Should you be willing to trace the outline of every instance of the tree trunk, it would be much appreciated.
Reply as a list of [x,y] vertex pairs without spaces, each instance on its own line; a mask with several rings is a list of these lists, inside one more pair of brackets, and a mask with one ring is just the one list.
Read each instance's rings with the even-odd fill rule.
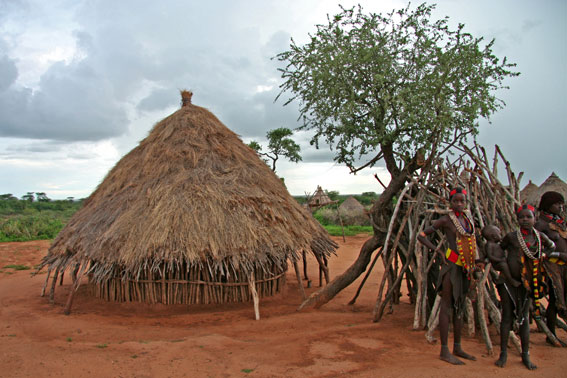
[[372,253],[379,247],[383,245],[387,234],[387,230],[392,212],[393,198],[399,195],[401,191],[404,187],[409,174],[414,172],[418,167],[414,160],[407,164],[400,174],[392,178],[392,179],[387,187],[374,204],[371,211],[374,231],[374,235],[363,244],[358,257],[352,265],[342,274],[338,276],[325,286],[312,294],[299,306],[298,311],[306,307],[312,306],[318,308],[330,301],[342,290],[356,280],[366,269],[371,259]]

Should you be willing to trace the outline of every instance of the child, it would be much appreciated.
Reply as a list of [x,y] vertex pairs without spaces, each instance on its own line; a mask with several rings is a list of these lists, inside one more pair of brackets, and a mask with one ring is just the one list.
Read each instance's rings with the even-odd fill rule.
[[487,225],[482,230],[482,235],[487,241],[485,248],[486,254],[496,270],[500,271],[504,279],[513,286],[517,287],[521,285],[520,281],[514,279],[511,274],[506,258],[505,253],[498,243],[502,240],[500,229],[493,225]]
[[508,233],[501,242],[501,247],[507,251],[507,260],[512,278],[519,280],[524,284],[517,287],[512,286],[505,282],[499,281],[497,287],[501,298],[502,308],[502,317],[500,333],[501,343],[501,354],[495,365],[503,368],[507,361],[507,347],[509,335],[514,318],[519,323],[519,327],[522,350],[522,362],[528,369],[532,370],[538,367],[529,360],[529,298],[533,299],[535,307],[535,316],[539,316],[539,301],[544,295],[541,284],[544,277],[543,272],[543,261],[546,257],[550,261],[567,260],[567,254],[556,252],[552,252],[556,245],[544,234],[539,232],[534,228],[535,220],[535,209],[529,205],[524,205],[517,210],[516,216],[520,227],[517,231]]
[[[540,200],[539,209],[540,210],[539,217],[534,227],[539,231],[547,235],[556,245],[556,250],[562,252],[567,252],[567,225],[562,215],[565,202],[562,194],[554,191],[548,191],[543,194]],[[546,264],[545,266],[547,275],[550,279],[553,290],[549,290],[548,306],[546,312],[546,322],[550,332],[556,335],[556,320],[558,312],[563,318],[567,318],[567,265],[560,266],[556,264]],[[563,346],[567,346],[563,341],[558,340]],[[552,343],[548,338],[547,342]]]
[[[472,217],[469,213],[465,213],[467,191],[458,187],[450,191],[450,212],[435,221],[418,236],[418,240],[428,248],[440,253],[443,264],[439,277],[438,289],[442,298],[439,316],[439,324],[441,343],[440,359],[455,365],[465,364],[456,356],[475,361],[475,357],[464,352],[461,346],[462,317],[464,310],[466,296],[470,286],[470,281],[477,256],[476,251],[476,242]],[[434,244],[426,237],[437,230],[443,231],[447,239],[448,247],[445,253],[437,250]],[[453,315],[453,325],[454,335],[453,354],[448,350],[449,315],[452,309]]]

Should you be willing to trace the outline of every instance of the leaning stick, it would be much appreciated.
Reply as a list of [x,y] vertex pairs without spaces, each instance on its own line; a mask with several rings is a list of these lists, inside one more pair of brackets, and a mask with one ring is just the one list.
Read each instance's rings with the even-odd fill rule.
[[255,319],[258,320],[260,319],[259,308],[259,299],[257,291],[255,285],[255,281],[253,275],[253,273],[251,273],[248,278],[248,282],[250,291],[253,299],[254,309],[255,315]]
[[543,331],[546,335],[548,339],[552,344],[552,345],[556,347],[560,347],[562,346],[560,342],[557,338],[549,329],[546,324],[542,319],[541,317],[534,317],[534,318],[539,329]]
[[303,287],[303,283],[301,279],[301,275],[297,261],[293,261],[295,271],[298,282],[299,290],[302,296],[303,301],[304,300],[307,298],[306,295],[305,291]]
[[436,297],[433,307],[431,311],[427,326],[428,329],[425,335],[428,342],[432,344],[436,343],[436,339],[433,335],[433,333],[437,327],[439,322],[439,315],[441,299],[441,296],[438,294]]
[[374,258],[370,265],[370,266],[365,275],[359,286],[355,295],[348,303],[349,305],[353,305],[358,297],[361,291],[361,290],[369,276],[374,266],[378,259],[381,255],[383,251],[383,248],[380,248],[380,249]]
[[46,279],[41,292],[41,297],[44,297],[47,285],[48,285],[49,278],[52,270],[52,267],[50,266],[47,273]]

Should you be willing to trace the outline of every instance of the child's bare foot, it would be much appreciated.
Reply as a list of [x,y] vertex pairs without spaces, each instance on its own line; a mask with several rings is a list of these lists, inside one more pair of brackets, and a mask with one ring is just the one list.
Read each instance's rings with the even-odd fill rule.
[[463,350],[460,346],[454,346],[453,353],[454,355],[464,358],[468,360],[476,361],[476,357],[468,354],[465,352]]
[[495,365],[502,368],[506,365],[507,359],[507,352],[503,351],[502,351],[499,358],[495,363]]
[[464,362],[463,362],[450,353],[447,347],[442,347],[442,349],[440,355],[440,359],[444,361],[448,362],[454,365],[464,365]]
[[530,358],[529,357],[529,352],[525,352],[527,353],[522,353],[522,361],[525,366],[530,370],[534,370],[537,369],[537,366],[531,362]]

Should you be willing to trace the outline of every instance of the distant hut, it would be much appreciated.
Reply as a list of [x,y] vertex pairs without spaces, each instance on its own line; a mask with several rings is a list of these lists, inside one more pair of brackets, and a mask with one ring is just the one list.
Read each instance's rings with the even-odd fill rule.
[[[540,188],[530,180],[529,179],[529,183],[520,191],[520,199],[522,203],[527,203],[528,198],[532,197],[532,194],[537,191]],[[534,203],[530,203],[528,204],[536,206],[538,204]]]
[[339,202],[331,200],[329,196],[324,191],[321,187],[322,186],[317,186],[317,188],[315,192],[308,202],[310,208],[315,209],[331,204],[334,204]]
[[[304,250],[313,253],[319,258],[329,256],[337,247],[322,227],[289,195],[282,182],[258,156],[208,110],[191,104],[191,92],[182,91],[182,108],[155,125],[147,137],[136,147],[119,161],[55,239],[40,267],[48,267],[48,273],[44,293],[52,272],[52,297],[58,275],[72,269],[76,278],[71,293],[75,292],[83,275],[88,277],[88,291],[95,296],[111,301],[133,301],[169,304],[197,304],[243,302],[257,296],[269,296],[279,292],[284,284],[289,258],[295,263]],[[68,296],[66,314],[70,311],[73,295]]]
[[567,184],[563,181],[553,172],[539,187],[536,191],[532,192],[527,198],[527,203],[532,204],[537,207],[539,204],[541,196],[546,192],[550,191],[554,191],[558,192],[562,194],[564,198],[567,198]]
[[339,207],[339,213],[342,218],[343,223],[346,225],[365,225],[369,223],[369,219],[368,215],[365,210],[364,206],[357,200],[353,196],[349,196]]

